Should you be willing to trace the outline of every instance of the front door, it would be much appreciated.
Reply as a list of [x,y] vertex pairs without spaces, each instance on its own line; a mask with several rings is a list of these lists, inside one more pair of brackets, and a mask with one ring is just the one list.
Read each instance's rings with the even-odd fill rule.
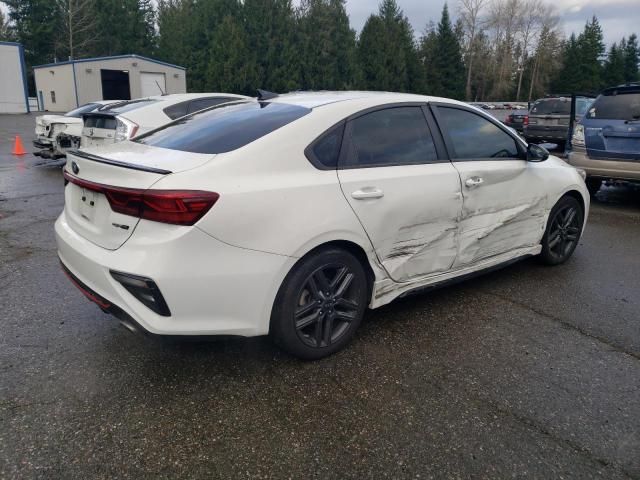
[[428,112],[421,105],[405,104],[367,112],[347,122],[340,158],[338,174],[342,190],[369,237],[379,260],[393,280],[403,282],[449,270],[454,262],[457,250],[457,223],[462,207],[461,187],[458,173],[449,161],[444,159],[444,151],[439,155],[427,121]]
[[504,253],[539,244],[544,230],[545,207],[547,203],[543,172],[539,165],[527,162],[524,147],[518,143],[514,137],[493,121],[480,114],[463,107],[438,105],[434,110],[454,165],[460,175],[464,204],[459,226],[459,251],[455,264],[455,268],[463,268]]

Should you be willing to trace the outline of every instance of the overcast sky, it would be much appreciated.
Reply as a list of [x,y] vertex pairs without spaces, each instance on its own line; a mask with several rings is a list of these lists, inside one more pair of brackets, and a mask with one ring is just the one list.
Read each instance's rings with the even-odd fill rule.
[[[606,43],[610,44],[624,36],[628,36],[632,33],[640,34],[640,0],[553,0],[552,3],[556,6],[561,17],[565,32],[567,36],[574,32],[578,33],[583,29],[585,22],[595,14],[598,18],[603,28]],[[438,21],[444,4],[444,0],[396,0],[411,23],[418,37],[422,34],[425,26],[429,20]],[[375,0],[347,0],[347,8],[352,26],[359,32],[370,13],[376,10],[379,2]],[[448,0],[449,8],[455,18],[457,11],[458,0]]]

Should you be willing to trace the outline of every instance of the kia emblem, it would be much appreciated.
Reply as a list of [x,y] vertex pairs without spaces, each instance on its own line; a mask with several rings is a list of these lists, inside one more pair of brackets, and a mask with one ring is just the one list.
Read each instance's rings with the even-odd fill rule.
[[73,160],[71,165],[73,173],[77,175],[79,172],[79,167],[75,161],[74,162]]

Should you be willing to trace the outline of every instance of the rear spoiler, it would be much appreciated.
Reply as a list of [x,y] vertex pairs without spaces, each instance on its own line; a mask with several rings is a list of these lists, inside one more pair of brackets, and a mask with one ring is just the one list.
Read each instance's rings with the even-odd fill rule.
[[173,173],[172,171],[168,170],[134,164],[110,159],[78,150],[68,150],[67,153],[84,159],[100,163],[107,164],[124,168],[141,171],[165,175]]

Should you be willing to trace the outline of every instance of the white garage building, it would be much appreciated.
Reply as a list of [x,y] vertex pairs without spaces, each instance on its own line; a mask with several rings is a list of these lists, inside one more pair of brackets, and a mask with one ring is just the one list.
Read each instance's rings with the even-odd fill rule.
[[121,55],[109,57],[82,59],[35,66],[34,71],[37,97],[40,110],[63,112],[95,100],[127,100],[165,93],[186,93],[186,68],[138,55]]
[[26,77],[26,69],[24,59],[24,51],[21,44],[10,42],[0,42],[0,113],[29,113],[28,93]]

